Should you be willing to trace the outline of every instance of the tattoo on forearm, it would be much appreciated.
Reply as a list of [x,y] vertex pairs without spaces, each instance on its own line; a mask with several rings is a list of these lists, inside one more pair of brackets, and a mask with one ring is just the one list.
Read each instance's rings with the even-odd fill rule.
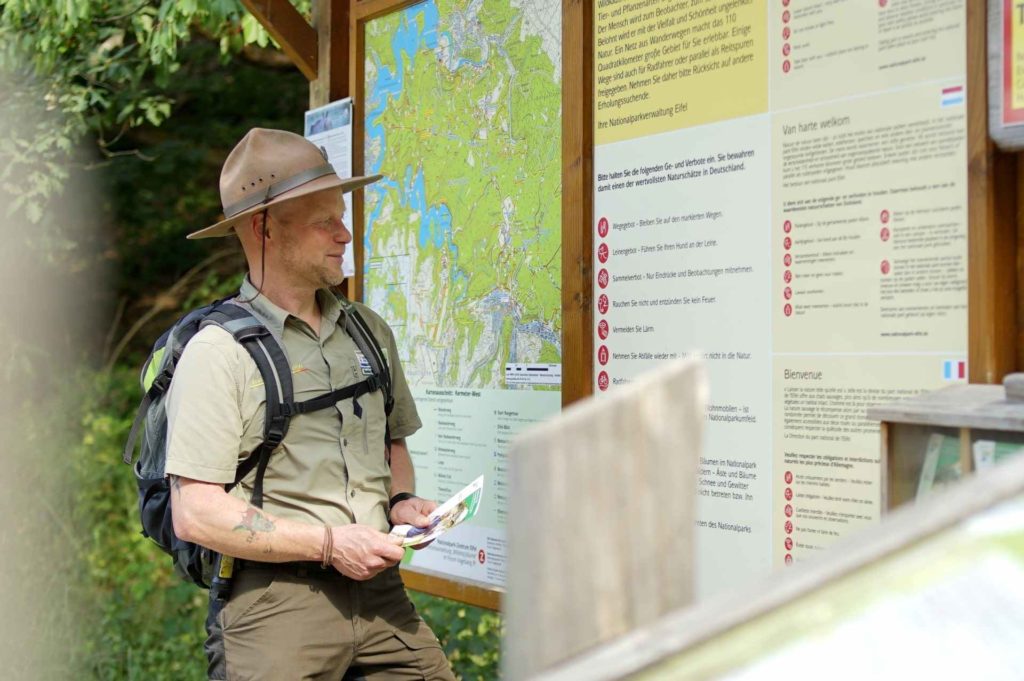
[[256,538],[258,532],[273,532],[275,528],[275,524],[255,507],[249,506],[243,514],[239,525],[232,528],[236,531],[248,532],[249,536],[246,539],[247,543],[252,543]]

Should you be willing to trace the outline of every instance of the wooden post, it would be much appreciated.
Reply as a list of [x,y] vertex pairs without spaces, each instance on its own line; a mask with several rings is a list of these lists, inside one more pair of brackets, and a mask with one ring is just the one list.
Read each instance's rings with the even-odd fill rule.
[[316,33],[288,0],[242,0],[242,4],[259,22],[278,43],[287,55],[308,80],[312,81],[317,78],[318,64],[318,41]]
[[969,378],[972,383],[1001,383],[1004,376],[1014,370],[1017,361],[1016,274],[1017,240],[1016,193],[1017,189],[1015,159],[998,151],[988,136],[987,31],[986,2],[969,2],[967,8],[968,139],[968,258]]

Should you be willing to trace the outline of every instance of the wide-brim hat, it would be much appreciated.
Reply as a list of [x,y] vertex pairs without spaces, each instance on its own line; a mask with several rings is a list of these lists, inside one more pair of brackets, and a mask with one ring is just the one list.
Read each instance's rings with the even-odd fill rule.
[[248,217],[269,207],[325,190],[338,188],[347,193],[381,179],[381,175],[361,176],[343,179],[338,176],[329,162],[325,150],[299,135],[281,130],[254,128],[248,132],[230,153],[223,166],[219,183],[224,219],[213,225],[189,234],[188,239],[219,237],[231,234],[234,228]]

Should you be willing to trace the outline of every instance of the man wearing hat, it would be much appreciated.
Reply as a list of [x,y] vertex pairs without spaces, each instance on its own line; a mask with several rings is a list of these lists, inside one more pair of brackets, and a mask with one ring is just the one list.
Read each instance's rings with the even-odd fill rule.
[[[392,331],[377,314],[354,302],[384,352],[391,372],[394,407],[388,417],[379,391],[360,398],[358,410],[350,399],[325,410],[293,416],[286,438],[271,458],[264,477],[262,508],[249,504],[253,473],[229,493],[224,486],[233,481],[238,464],[263,441],[265,389],[255,362],[227,331],[217,326],[205,326],[188,344],[179,361],[167,400],[168,428],[166,473],[171,476],[174,529],[179,537],[238,559],[231,597],[219,612],[211,612],[207,645],[210,679],[339,679],[351,667],[369,679],[453,679],[437,638],[418,616],[405,591],[397,567],[404,551],[386,534],[391,523],[424,526],[436,503],[414,496],[413,467],[404,439],[422,426],[401,367]],[[292,367],[295,401],[305,400],[364,380],[366,361],[344,327],[345,310],[329,289],[342,282],[341,259],[353,236],[339,218],[344,214],[344,194],[376,181],[380,176],[340,179],[317,147],[297,134],[253,128],[227,157],[219,182],[225,220],[189,235],[189,239],[238,235],[250,269],[235,302],[248,306],[282,345]],[[390,464],[385,453],[385,433],[391,434]]]

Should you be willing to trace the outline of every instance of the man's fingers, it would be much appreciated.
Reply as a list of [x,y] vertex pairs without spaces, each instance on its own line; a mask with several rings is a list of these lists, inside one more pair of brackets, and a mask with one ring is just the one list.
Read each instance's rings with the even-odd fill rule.
[[398,546],[393,544],[388,543],[381,546],[381,550],[376,553],[381,557],[394,562],[400,561],[404,555],[404,550]]

